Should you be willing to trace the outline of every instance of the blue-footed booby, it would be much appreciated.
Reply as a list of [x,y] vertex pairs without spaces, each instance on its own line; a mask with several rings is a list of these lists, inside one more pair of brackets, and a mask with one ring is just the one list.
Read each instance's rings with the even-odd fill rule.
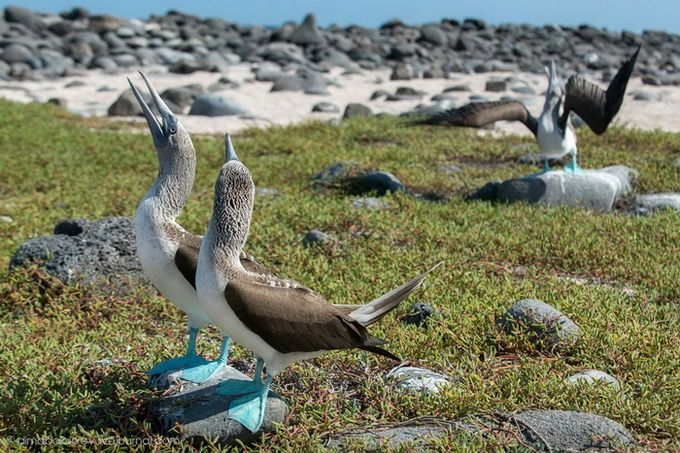
[[[205,381],[216,374],[226,363],[230,338],[224,336],[220,354],[217,360],[208,362],[196,353],[196,340],[199,329],[210,321],[200,308],[195,289],[196,268],[202,238],[187,231],[175,221],[188,199],[195,177],[196,155],[190,136],[179,120],[162,100],[146,76],[140,73],[146,84],[161,118],[160,124],[137,88],[129,81],[132,91],[142,109],[150,130],[156,150],[159,164],[159,172],[156,180],[139,205],[135,217],[137,251],[144,273],[160,292],[189,317],[189,345],[185,355],[159,363],[147,372],[150,376],[173,370],[182,370],[182,379],[199,383]],[[335,306],[344,313],[351,313],[359,319],[377,320],[387,312],[384,301],[378,299],[367,305],[341,305]],[[251,255],[241,250],[240,262],[245,269],[263,275],[275,275]],[[228,135],[225,145],[228,154],[234,150]]]
[[469,103],[457,109],[451,109],[411,124],[417,124],[471,127],[479,128],[502,120],[522,122],[536,137],[539,148],[538,156],[544,160],[544,172],[550,170],[548,159],[559,159],[568,154],[572,154],[572,161],[564,167],[566,171],[580,172],[576,157],[577,153],[576,137],[570,116],[571,112],[578,114],[595,134],[603,134],[621,107],[628,82],[632,74],[641,44],[631,57],[622,64],[606,91],[578,75],[571,75],[563,92],[553,60],[550,69],[546,69],[549,83],[542,114],[536,119],[521,102],[512,100]]
[[[384,341],[369,334],[366,327],[394,308],[422,283],[427,274],[434,268],[380,297],[365,307],[373,307],[364,313],[358,309],[349,314],[328,303],[322,296],[294,281],[250,271],[244,268],[238,258],[248,236],[254,201],[255,187],[249,170],[239,159],[227,138],[227,161],[222,167],[216,183],[213,213],[200,249],[196,278],[196,288],[202,309],[224,333],[253,352],[258,359],[258,367],[252,381],[228,380],[219,384],[217,393],[234,396],[229,405],[229,417],[238,421],[255,433],[263,422],[267,394],[273,378],[293,362],[316,357],[332,350],[358,348],[396,360],[399,358],[382,348]],[[266,366],[266,379],[262,383],[261,376],[263,361]]]
[[[219,358],[213,361],[207,361],[196,353],[196,340],[199,329],[211,321],[200,308],[195,288],[195,277],[201,238],[186,231],[176,221],[190,194],[195,178],[196,154],[190,136],[179,120],[162,100],[146,76],[140,73],[151,94],[154,103],[161,117],[160,123],[132,82],[128,79],[133,93],[140,105],[149,127],[157,153],[159,168],[156,180],[138,206],[134,221],[138,256],[145,274],[158,290],[189,317],[189,340],[187,354],[159,363],[147,372],[150,376],[172,370],[182,370],[182,379],[200,383],[210,378],[226,364],[230,339],[224,336]],[[240,257],[244,268],[264,274],[269,274],[251,255],[241,252]]]

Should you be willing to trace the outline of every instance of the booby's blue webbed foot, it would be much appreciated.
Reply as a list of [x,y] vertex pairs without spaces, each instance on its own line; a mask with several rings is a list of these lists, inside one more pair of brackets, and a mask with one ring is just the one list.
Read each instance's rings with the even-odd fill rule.
[[248,382],[255,385],[255,390],[232,400],[229,405],[229,410],[228,414],[229,418],[237,421],[254,433],[260,429],[264,419],[267,398],[272,380],[271,376],[267,375],[265,382],[260,382],[259,379],[255,381],[241,381]]
[[193,382],[199,384],[205,382],[218,373],[221,369],[225,367],[227,362],[229,345],[231,341],[229,337],[223,337],[223,340],[219,357],[215,360],[196,366],[185,369],[180,377],[184,380]]
[[195,354],[188,354],[167,360],[157,364],[148,371],[147,370],[147,375],[158,375],[169,371],[184,370],[205,365],[209,363],[207,360],[202,357]]
[[565,171],[570,173],[579,174],[583,174],[584,172],[582,168],[574,161],[572,161],[564,167]]

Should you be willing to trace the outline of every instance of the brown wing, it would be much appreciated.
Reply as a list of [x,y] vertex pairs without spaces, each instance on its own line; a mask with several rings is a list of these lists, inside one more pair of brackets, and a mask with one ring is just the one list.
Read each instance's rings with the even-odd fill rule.
[[[180,244],[175,255],[175,264],[186,280],[195,288],[195,278],[201,241],[201,236],[197,236],[185,232],[180,239]],[[250,272],[271,277],[275,276],[272,272],[256,260],[253,256],[242,251],[240,255],[240,261],[244,268]]]
[[304,287],[291,287],[271,286],[266,284],[241,280],[231,280],[224,291],[227,302],[238,318],[250,329],[278,351],[282,353],[358,348],[377,353],[399,361],[396,356],[378,347],[386,342],[370,335],[364,326],[332,306],[321,296]]
[[537,121],[520,101],[507,101],[479,102],[473,102],[456,109],[450,109],[432,116],[423,120],[418,121],[414,124],[441,125],[479,128],[502,120],[509,121],[521,121],[536,136],[538,124]]
[[580,116],[593,132],[599,135],[605,132],[608,126],[619,110],[623,101],[628,82],[631,76],[641,46],[639,46],[633,56],[624,62],[605,92],[598,86],[576,75],[570,77],[565,88],[565,98],[564,113],[561,120],[565,122],[570,112],[574,112]]

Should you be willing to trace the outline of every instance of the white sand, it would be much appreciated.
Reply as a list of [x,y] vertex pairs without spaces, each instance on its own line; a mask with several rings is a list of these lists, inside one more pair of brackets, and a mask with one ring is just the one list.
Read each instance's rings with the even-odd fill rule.
[[[365,71],[361,74],[342,76],[339,68],[326,76],[340,86],[328,86],[329,95],[306,95],[300,92],[270,92],[272,82],[245,81],[254,77],[247,63],[233,66],[227,76],[240,83],[240,87],[216,92],[245,107],[255,119],[243,119],[235,116],[211,117],[180,115],[181,121],[191,133],[221,134],[255,126],[283,125],[310,120],[328,120],[341,117],[347,103],[358,102],[370,106],[374,113],[384,112],[396,114],[409,110],[420,104],[431,104],[430,97],[453,85],[468,84],[472,92],[450,92],[459,106],[467,102],[470,95],[480,94],[492,100],[507,96],[529,101],[528,107],[532,113],[539,114],[542,106],[541,94],[547,87],[546,76],[520,73],[491,73],[468,75],[455,74],[451,79],[421,79],[406,81],[389,81],[389,71]],[[125,74],[109,75],[89,70],[86,75],[39,82],[0,82],[0,96],[20,102],[44,102],[53,97],[65,98],[68,110],[83,115],[105,116],[109,106],[127,87],[126,74],[141,88],[144,84],[134,69]],[[645,92],[660,96],[660,101],[634,101],[631,93],[642,86],[640,79],[634,78],[629,84],[627,97],[614,123],[648,130],[657,128],[674,132],[680,131],[680,102],[680,87],[644,87]],[[146,72],[160,93],[166,88],[195,83],[208,87],[220,78],[221,74],[201,72],[185,75],[163,73],[161,68],[146,68]],[[498,93],[484,92],[485,82],[491,78],[503,78],[512,76],[525,81],[536,91],[537,95],[524,95],[509,91]],[[424,91],[428,94],[422,100],[389,102],[384,100],[368,101],[374,90],[382,89],[392,93],[402,85]],[[322,101],[334,103],[341,109],[339,114],[311,113],[312,105]],[[523,125],[516,123],[500,123],[495,126],[497,131],[524,134],[528,132]],[[84,86],[65,88],[68,83],[76,80],[84,82]],[[114,91],[97,91],[103,86],[110,86]]]

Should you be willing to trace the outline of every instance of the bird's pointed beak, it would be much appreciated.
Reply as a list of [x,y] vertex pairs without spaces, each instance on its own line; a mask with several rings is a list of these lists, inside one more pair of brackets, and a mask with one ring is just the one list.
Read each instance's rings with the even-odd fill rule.
[[157,147],[163,147],[167,144],[170,134],[175,132],[177,127],[177,118],[161,98],[144,73],[140,73],[150,93],[156,108],[161,115],[162,123],[159,122],[139,91],[133,83],[128,79],[131,89],[141,108],[150,129],[154,142]]
[[129,84],[134,95],[142,109],[144,115],[153,138],[155,144],[163,143],[165,139],[162,129],[155,116],[139,91],[129,78],[127,78]]
[[177,119],[176,118],[172,111],[169,108],[162,99],[151,83],[150,81],[144,73],[140,71],[139,73],[143,79],[148,88],[156,107],[164,121],[168,124]]
[[562,88],[559,81],[556,68],[555,61],[551,60],[550,68],[547,70],[548,80],[548,89],[547,91],[548,97],[552,97],[553,95],[560,96],[562,95]]
[[225,134],[225,162],[234,161],[240,161],[240,160],[235,151],[230,135],[228,134],[229,133]]

